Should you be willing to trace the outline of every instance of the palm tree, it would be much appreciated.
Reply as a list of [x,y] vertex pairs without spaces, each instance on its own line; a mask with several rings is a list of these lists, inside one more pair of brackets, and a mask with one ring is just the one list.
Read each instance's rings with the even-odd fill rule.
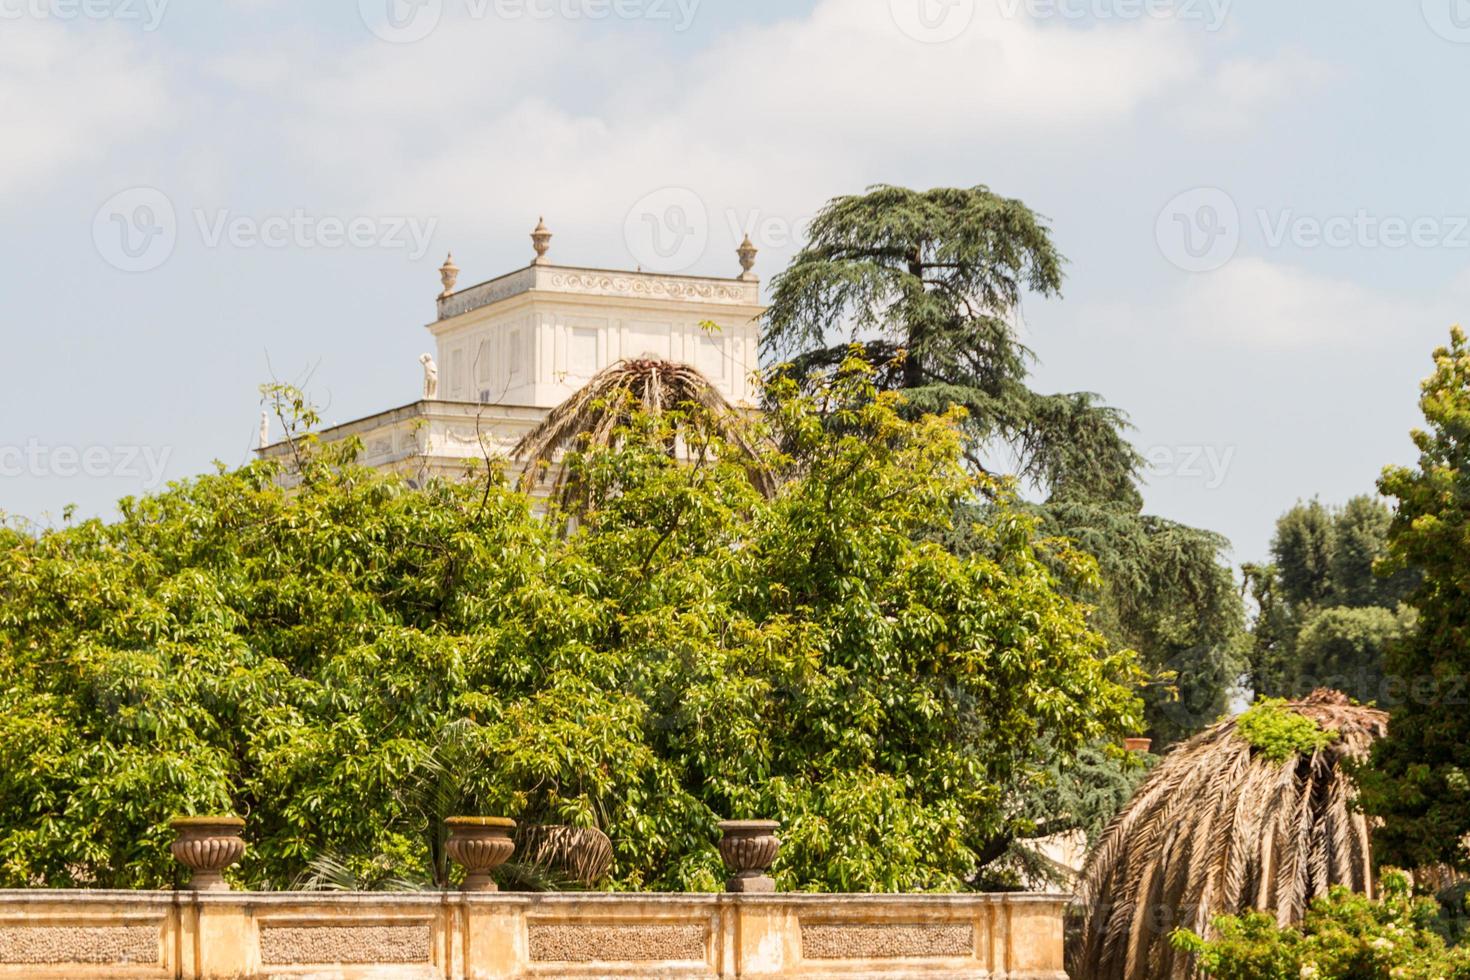
[[1310,901],[1337,884],[1372,895],[1373,887],[1369,822],[1352,808],[1353,784],[1342,763],[1366,758],[1372,743],[1386,734],[1388,718],[1384,712],[1355,704],[1338,692],[1321,691],[1285,707],[1337,736],[1311,753],[1293,752],[1279,762],[1247,741],[1234,718],[1215,725],[1169,753],[1099,839],[1086,864],[1078,891],[1084,922],[1068,951],[1072,975],[1087,980],[1184,980],[1194,974],[1190,957],[1170,946],[1170,933],[1181,925],[1208,936],[1213,917],[1256,909],[1274,911],[1282,926],[1300,921]]
[[[552,467],[558,453],[567,450],[613,446],[620,430],[639,412],[657,415],[679,410],[688,414],[689,425],[717,438],[741,457],[754,485],[769,497],[775,492],[775,479],[762,461],[756,438],[750,432],[748,421],[703,374],[688,365],[653,359],[622,360],[601,371],[576,393],[552,411],[543,422],[519,441],[510,456],[526,464],[519,487],[529,493],[549,471],[555,471],[553,493],[567,503],[574,495],[574,488],[569,486],[565,467]],[[678,449],[671,438],[670,453]]]

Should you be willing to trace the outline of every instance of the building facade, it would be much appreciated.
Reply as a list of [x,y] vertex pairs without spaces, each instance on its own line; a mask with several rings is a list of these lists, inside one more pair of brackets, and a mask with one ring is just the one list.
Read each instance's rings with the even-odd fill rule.
[[[536,258],[525,268],[461,289],[452,255],[444,264],[436,320],[427,327],[435,342],[435,354],[421,357],[424,379],[420,400],[336,426],[318,434],[325,443],[356,437],[362,442],[361,463],[380,469],[408,472],[416,476],[459,476],[491,459],[506,458],[519,440],[600,371],[623,360],[658,359],[691,365],[707,377],[734,406],[751,406],[757,399],[753,378],[759,359],[760,281],[753,271],[756,250],[747,240],[738,252],[742,274],[729,279],[608,270],[554,264],[547,258],[552,236],[542,222],[532,235]],[[267,458],[286,458],[291,447],[271,440],[263,418],[260,454]],[[506,464],[513,476],[520,466]]]

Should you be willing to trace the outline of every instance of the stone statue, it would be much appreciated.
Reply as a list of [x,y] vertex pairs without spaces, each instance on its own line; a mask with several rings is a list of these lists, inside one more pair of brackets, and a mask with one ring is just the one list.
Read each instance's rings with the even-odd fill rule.
[[424,372],[423,397],[427,400],[434,400],[438,398],[439,386],[439,374],[437,366],[431,355],[424,353],[420,359]]
[[259,438],[259,449],[265,450],[270,444],[270,416],[268,411],[262,410],[260,419]]

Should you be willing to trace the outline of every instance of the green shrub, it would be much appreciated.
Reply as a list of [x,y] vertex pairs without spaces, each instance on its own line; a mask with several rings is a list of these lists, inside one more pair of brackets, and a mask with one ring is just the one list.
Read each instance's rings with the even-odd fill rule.
[[1434,900],[1413,898],[1407,876],[1390,870],[1382,876],[1383,899],[1377,902],[1339,887],[1313,904],[1299,927],[1280,928],[1272,915],[1255,912],[1215,919],[1216,937],[1207,941],[1189,930],[1177,930],[1171,938],[1177,948],[1194,954],[1203,974],[1215,980],[1470,980],[1470,949],[1448,947],[1436,928],[1440,910]]
[[1262,699],[1237,719],[1237,730],[1252,746],[1273,761],[1283,762],[1297,754],[1309,756],[1326,747],[1338,738],[1338,733],[1322,728],[1314,721],[1290,709],[1286,699]]

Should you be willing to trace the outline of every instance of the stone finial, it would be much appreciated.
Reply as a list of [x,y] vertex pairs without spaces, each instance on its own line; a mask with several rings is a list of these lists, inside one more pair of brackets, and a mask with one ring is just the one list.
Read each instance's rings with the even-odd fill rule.
[[454,262],[451,251],[440,271],[441,281],[443,285],[443,290],[439,298],[444,299],[453,293],[456,285],[460,269]]
[[419,359],[423,369],[423,399],[428,400],[434,400],[438,398],[439,388],[439,371],[433,357],[426,352]]
[[515,846],[512,835],[516,827],[515,820],[493,817],[450,817],[445,820],[448,836],[445,846],[447,854],[468,872],[462,890],[469,892],[494,892],[498,889],[489,872],[502,865],[514,854]]
[[262,450],[266,449],[270,444],[270,415],[268,411],[262,410],[260,418],[259,435],[259,441],[258,448]]
[[747,233],[737,252],[743,272],[739,279],[750,281],[756,278],[753,272],[758,251]]
[[775,882],[768,874],[779,852],[781,841],[774,835],[781,825],[774,821],[725,821],[718,825],[722,833],[719,850],[726,866],[733,876],[727,881],[727,891],[738,893],[770,893],[776,890]]
[[546,255],[549,250],[553,235],[546,226],[543,218],[539,219],[538,224],[531,236],[537,257],[533,262],[537,265],[546,264]]
[[223,880],[222,871],[239,861],[245,850],[245,843],[241,835],[246,822],[238,817],[211,816],[207,817],[180,817],[171,821],[170,826],[179,835],[170,847],[172,855],[192,872],[189,888],[196,891],[228,891],[230,886]]

